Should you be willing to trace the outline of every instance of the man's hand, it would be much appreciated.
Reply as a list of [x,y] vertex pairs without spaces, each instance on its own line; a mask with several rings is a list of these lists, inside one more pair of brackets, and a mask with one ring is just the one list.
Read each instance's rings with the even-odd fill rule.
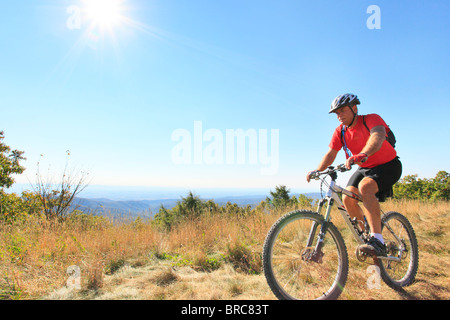
[[311,177],[319,172],[318,170],[313,170],[315,171],[310,171],[307,175],[306,179],[309,184]]
[[361,164],[365,162],[368,158],[367,154],[363,153],[359,153],[359,154],[353,156],[347,159],[346,163],[346,167],[347,169],[351,169],[351,165],[356,164]]

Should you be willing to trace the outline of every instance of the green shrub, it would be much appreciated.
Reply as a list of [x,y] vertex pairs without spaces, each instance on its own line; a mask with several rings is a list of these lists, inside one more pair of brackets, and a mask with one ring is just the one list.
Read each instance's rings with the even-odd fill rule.
[[234,266],[235,270],[246,273],[251,274],[259,274],[262,269],[262,263],[261,254],[253,251],[251,248],[244,243],[236,241],[235,243],[229,243],[227,246],[227,252],[226,259]]

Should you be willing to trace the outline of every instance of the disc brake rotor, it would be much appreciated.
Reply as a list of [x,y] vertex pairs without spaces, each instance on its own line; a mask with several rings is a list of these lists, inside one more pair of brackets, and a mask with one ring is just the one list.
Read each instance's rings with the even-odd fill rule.
[[310,261],[315,262],[321,264],[323,261],[323,257],[324,255],[322,251],[321,250],[317,252],[316,253],[315,248],[311,247],[307,247],[302,253],[301,255],[303,261],[310,262]]

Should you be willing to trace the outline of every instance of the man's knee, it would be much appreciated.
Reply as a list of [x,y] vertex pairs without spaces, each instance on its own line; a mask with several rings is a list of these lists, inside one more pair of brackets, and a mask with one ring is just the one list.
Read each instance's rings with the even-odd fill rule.
[[363,198],[367,196],[375,196],[379,189],[378,188],[377,182],[371,178],[366,177],[359,183],[358,188]]

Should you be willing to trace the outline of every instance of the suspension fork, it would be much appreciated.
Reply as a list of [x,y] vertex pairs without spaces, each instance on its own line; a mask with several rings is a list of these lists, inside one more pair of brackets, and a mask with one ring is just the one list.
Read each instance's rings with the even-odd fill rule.
[[[330,197],[328,200],[327,210],[325,216],[324,221],[321,223],[313,222],[308,239],[307,246],[308,247],[312,246],[317,229],[320,224],[320,230],[318,236],[318,240],[314,251],[315,253],[316,254],[321,253],[321,250],[323,246],[323,240],[325,235],[327,231],[329,221],[332,207],[334,203],[334,199]],[[317,211],[320,215],[320,213],[323,207],[325,201],[323,198],[319,203]]]

